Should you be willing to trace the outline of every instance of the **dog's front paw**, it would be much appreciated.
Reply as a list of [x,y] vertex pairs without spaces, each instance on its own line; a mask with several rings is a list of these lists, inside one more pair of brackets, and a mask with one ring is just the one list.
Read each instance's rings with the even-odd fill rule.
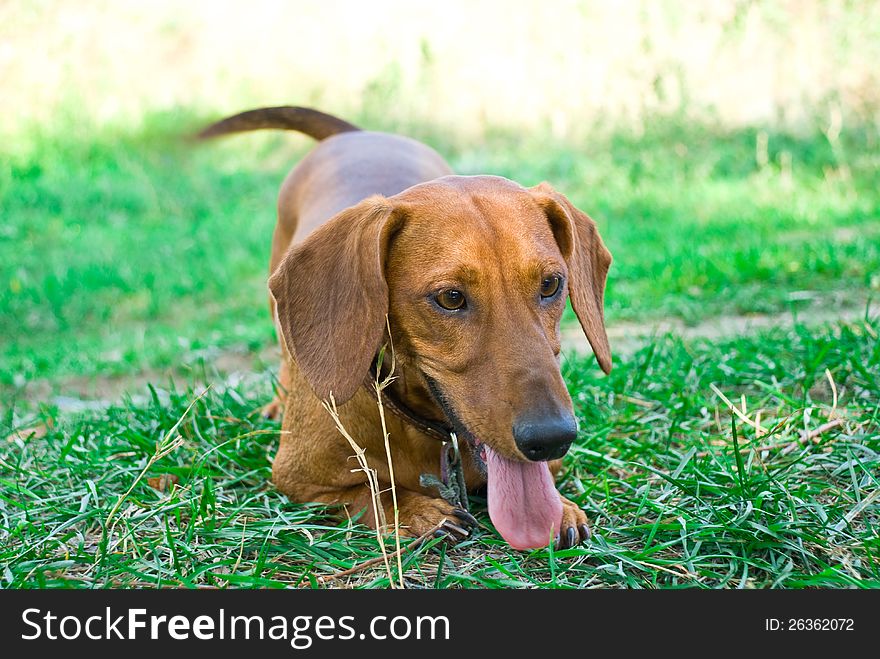
[[560,527],[560,531],[555,546],[558,549],[565,549],[573,547],[584,542],[590,538],[591,534],[587,521],[586,514],[573,502],[561,496],[563,507],[563,513]]
[[414,537],[420,537],[433,531],[434,537],[442,537],[454,543],[458,543],[470,537],[472,530],[477,526],[477,521],[471,514],[464,510],[453,506],[442,499],[423,496],[409,498],[400,508],[400,525],[402,533]]

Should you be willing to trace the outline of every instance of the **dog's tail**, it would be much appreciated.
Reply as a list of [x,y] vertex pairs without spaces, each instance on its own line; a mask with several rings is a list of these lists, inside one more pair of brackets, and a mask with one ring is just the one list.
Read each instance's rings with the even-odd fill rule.
[[195,136],[199,139],[207,139],[233,133],[267,129],[293,130],[303,133],[319,141],[340,133],[362,130],[356,126],[331,115],[309,108],[289,106],[280,106],[250,110],[223,119],[207,127]]

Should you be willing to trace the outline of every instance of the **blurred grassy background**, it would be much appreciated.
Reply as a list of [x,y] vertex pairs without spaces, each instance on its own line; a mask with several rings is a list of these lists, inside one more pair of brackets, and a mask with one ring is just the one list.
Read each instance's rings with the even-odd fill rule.
[[[496,173],[528,185],[547,179],[595,218],[615,258],[605,302],[616,370],[602,379],[591,357],[566,354],[563,367],[582,430],[559,479],[560,490],[588,511],[595,537],[588,545],[559,552],[513,552],[494,532],[481,505],[481,532],[455,550],[425,546],[405,558],[409,582],[432,587],[876,587],[880,582],[880,431],[880,327],[872,301],[880,290],[880,2],[826,0],[731,2],[331,2],[7,2],[0,3],[0,433],[0,578],[7,587],[318,586],[315,575],[334,573],[379,555],[373,534],[358,525],[327,526],[325,508],[292,504],[267,484],[279,424],[261,418],[278,358],[266,303],[266,269],[279,181],[313,143],[297,134],[252,134],[197,146],[182,138],[209,121],[253,106],[309,104],[370,128],[404,133],[432,144],[461,174]],[[151,459],[177,428],[181,446],[157,462]],[[387,587],[380,569],[344,585]],[[150,484],[170,475],[180,482],[169,490]]]
[[691,324],[714,315],[857,307],[880,287],[880,194],[877,189],[880,34],[880,6],[870,2],[545,2],[407,3],[6,2],[0,5],[0,79],[5,107],[0,119],[0,387],[17,397],[38,380],[46,390],[82,389],[93,375],[158,374],[233,350],[248,355],[274,341],[265,306],[265,270],[278,182],[312,143],[302,136],[260,133],[196,148],[180,138],[205,122],[249,107],[285,103],[317,106],[371,128],[405,133],[433,144],[461,173],[502,173],[528,186],[547,179],[597,219],[616,258],[608,289],[608,323],[677,317]]
[[437,3],[394,1],[362,3],[333,0],[321,2],[150,2],[95,0],[88,2],[5,2],[0,9],[0,62],[4,95],[3,128],[31,121],[54,124],[65,114],[98,126],[124,118],[136,124],[144,113],[183,108],[222,113],[250,105],[295,102],[330,108],[345,115],[377,115],[396,128],[416,121],[454,132],[456,140],[469,140],[496,128],[543,129],[562,139],[592,134],[596,125],[642,124],[656,112],[713,118],[730,127],[774,122],[797,128],[817,118],[845,122],[874,117],[880,96],[880,7],[871,1],[810,1],[614,2],[563,0],[508,3],[492,0]]

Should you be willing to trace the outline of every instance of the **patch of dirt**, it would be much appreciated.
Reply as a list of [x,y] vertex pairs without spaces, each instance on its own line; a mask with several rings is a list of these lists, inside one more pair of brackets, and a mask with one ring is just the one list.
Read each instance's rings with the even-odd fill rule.
[[[14,392],[14,399],[25,402],[25,407],[46,403],[56,406],[62,412],[76,412],[104,408],[126,396],[136,402],[149,399],[148,384],[152,384],[160,397],[168,395],[162,389],[174,382],[179,385],[190,384],[194,386],[235,387],[245,383],[269,382],[281,356],[278,346],[274,343],[254,353],[242,348],[219,350],[211,356],[201,356],[205,367],[184,364],[175,368],[147,370],[136,374],[105,376],[78,376],[53,380],[34,380]],[[670,333],[686,338],[724,338],[774,328],[790,328],[796,323],[815,325],[838,322],[856,322],[865,317],[867,301],[859,305],[837,300],[821,300],[804,310],[767,315],[733,315],[712,317],[692,326],[677,318],[664,318],[641,322],[619,322],[608,325],[608,335],[613,354],[630,354],[642,346],[648,337]],[[589,355],[592,349],[577,325],[562,329],[563,352]],[[258,369],[258,365],[269,364],[268,369]]]
[[[669,333],[686,338],[703,338],[710,339],[730,337],[776,328],[792,328],[796,323],[814,326],[839,322],[857,322],[865,317],[867,301],[860,305],[850,304],[838,307],[832,299],[822,302],[794,314],[790,311],[774,314],[729,315],[712,317],[694,325],[689,325],[678,318],[664,318],[641,322],[630,321],[614,323],[608,326],[607,331],[613,354],[630,354],[643,345],[646,338]],[[591,347],[579,327],[573,326],[562,330],[563,350],[580,354],[591,352]],[[875,308],[870,315],[877,315]]]
[[[235,387],[245,382],[269,381],[280,359],[280,350],[277,344],[271,344],[254,353],[240,347],[217,351],[212,357],[201,357],[197,366],[184,363],[176,367],[164,369],[148,369],[135,374],[78,376],[55,379],[39,379],[31,381],[14,391],[13,399],[34,405],[43,403],[56,406],[60,412],[77,412],[103,409],[127,396],[135,402],[148,400],[151,395],[147,385],[153,385],[161,399],[168,395],[164,389],[174,383],[178,386],[191,385],[197,388],[211,385],[216,388]],[[256,369],[259,364],[271,364],[271,371]]]

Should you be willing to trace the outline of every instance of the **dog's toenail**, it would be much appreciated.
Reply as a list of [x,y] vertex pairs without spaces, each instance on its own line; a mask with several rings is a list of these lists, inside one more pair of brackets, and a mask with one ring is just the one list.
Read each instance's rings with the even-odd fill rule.
[[460,508],[456,508],[452,510],[456,516],[470,524],[470,525],[477,526],[478,522],[476,518],[468,512]]

